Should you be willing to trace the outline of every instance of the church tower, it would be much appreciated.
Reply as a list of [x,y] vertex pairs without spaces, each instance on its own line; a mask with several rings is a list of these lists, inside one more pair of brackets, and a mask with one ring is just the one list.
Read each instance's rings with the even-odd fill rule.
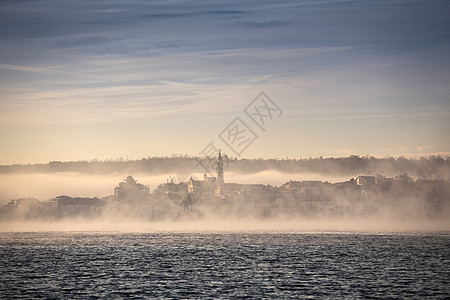
[[223,162],[222,157],[220,152],[219,150],[219,155],[217,161],[217,168],[216,166],[217,172],[217,182],[218,186],[220,186],[224,184],[224,177]]

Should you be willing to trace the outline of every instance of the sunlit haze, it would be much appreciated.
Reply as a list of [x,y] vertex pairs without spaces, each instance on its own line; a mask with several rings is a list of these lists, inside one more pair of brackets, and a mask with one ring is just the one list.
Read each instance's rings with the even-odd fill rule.
[[450,1],[438,0],[228,0],[32,0],[4,0],[0,2],[0,299],[241,299],[449,299],[450,288]]

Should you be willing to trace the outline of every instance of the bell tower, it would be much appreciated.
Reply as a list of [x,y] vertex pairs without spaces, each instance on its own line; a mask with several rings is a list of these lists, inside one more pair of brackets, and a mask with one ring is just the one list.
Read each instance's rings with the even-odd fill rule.
[[224,177],[223,162],[220,150],[219,152],[219,155],[217,160],[217,164],[216,168],[217,172],[217,182],[218,186],[220,186],[224,184]]

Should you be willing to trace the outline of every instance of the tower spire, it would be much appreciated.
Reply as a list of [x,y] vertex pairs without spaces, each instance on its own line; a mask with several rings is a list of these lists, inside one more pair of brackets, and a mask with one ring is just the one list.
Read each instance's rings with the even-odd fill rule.
[[223,185],[224,183],[224,177],[223,162],[220,150],[219,149],[219,153],[217,161],[217,168],[216,166],[217,172],[217,182],[219,186]]

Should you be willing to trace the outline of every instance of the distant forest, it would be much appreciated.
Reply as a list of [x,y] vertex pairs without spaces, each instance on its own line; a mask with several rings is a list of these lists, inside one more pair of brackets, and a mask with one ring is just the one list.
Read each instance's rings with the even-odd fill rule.
[[[390,176],[407,173],[411,178],[429,180],[450,180],[450,157],[443,158],[438,156],[423,157],[419,159],[409,159],[402,157],[377,158],[370,156],[351,156],[347,157],[333,158],[280,159],[239,159],[233,158],[224,161],[225,170],[240,173],[254,173],[267,170],[274,170],[289,173],[314,173],[332,176],[354,176],[358,174],[370,175],[375,174]],[[197,157],[189,156],[174,155],[170,157],[151,157],[135,160],[126,160],[122,158],[114,160],[73,161],[69,162],[53,161],[46,164],[10,165],[0,165],[0,174],[21,172],[34,173],[75,172],[94,174],[105,174],[117,172],[133,174],[137,173],[160,174],[187,173],[201,173],[205,172]],[[215,173],[214,167],[211,167],[210,172]],[[201,162],[205,165],[207,158]]]

